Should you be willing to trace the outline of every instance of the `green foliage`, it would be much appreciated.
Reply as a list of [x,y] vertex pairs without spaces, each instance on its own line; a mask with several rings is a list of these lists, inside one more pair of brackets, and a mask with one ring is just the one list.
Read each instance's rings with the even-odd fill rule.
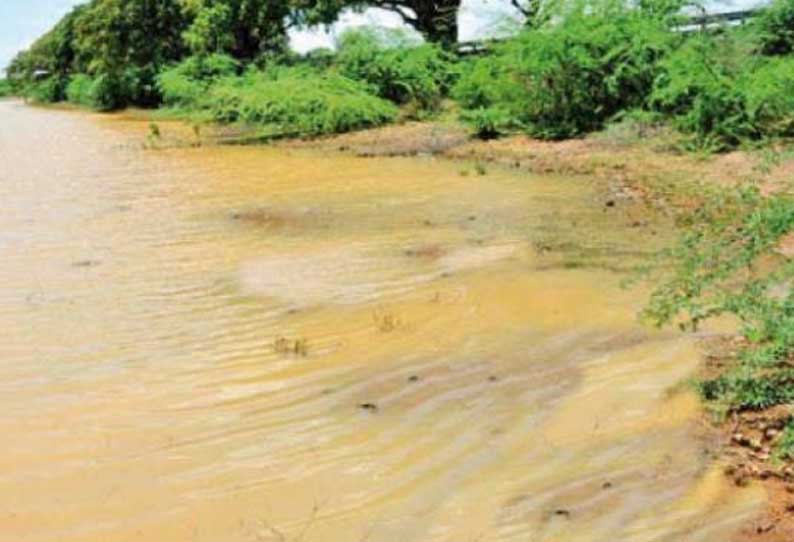
[[111,111],[123,107],[129,92],[125,87],[125,81],[106,74],[101,75],[93,79],[86,74],[78,74],[72,78],[66,89],[66,98],[69,102],[99,111]]
[[389,43],[371,30],[358,30],[345,33],[340,40],[337,64],[340,72],[348,78],[366,83],[379,96],[399,104],[415,103],[421,111],[432,111],[437,109],[452,83],[453,73],[451,58],[437,46],[428,44],[416,45],[398,38],[395,42]]
[[213,54],[205,56],[191,56],[179,64],[163,71],[158,77],[157,84],[166,105],[184,107],[198,103],[204,96],[212,83],[222,78],[235,75],[239,69],[239,63],[230,56],[219,54]]
[[227,4],[206,5],[196,9],[196,14],[191,25],[183,34],[184,43],[196,54],[202,54],[217,53],[231,49],[234,45],[234,39],[232,25],[232,10]]
[[758,51],[765,55],[787,55],[794,52],[794,0],[775,0],[760,13],[752,22],[752,30],[756,35],[758,42]]
[[782,434],[779,440],[776,444],[777,448],[775,456],[778,460],[794,460],[794,422],[790,421],[784,429]]
[[755,186],[715,191],[698,210],[686,219],[683,238],[667,255],[673,270],[654,291],[643,315],[658,325],[676,323],[683,329],[697,329],[704,321],[728,314],[739,321],[741,334],[748,344],[739,353],[736,368],[701,386],[706,399],[723,401],[735,408],[762,408],[781,403],[794,401],[794,371],[790,364],[794,356],[794,261],[778,252],[781,240],[794,230],[794,198],[788,194],[762,195]]
[[68,101],[75,104],[89,107],[93,107],[94,104],[92,95],[93,81],[90,77],[84,74],[79,74],[72,78],[66,90],[66,96]]
[[741,86],[744,96],[748,114],[758,132],[764,137],[782,137],[794,135],[794,58],[790,57],[761,59],[753,70],[745,72],[741,80]]
[[473,128],[475,136],[481,139],[494,139],[505,133],[510,127],[510,115],[505,111],[496,107],[482,107],[478,109],[472,109],[464,111],[461,117],[463,121],[470,125]]
[[510,83],[509,72],[504,53],[492,56],[480,57],[462,63],[459,70],[460,76],[452,91],[452,95],[464,109],[476,110],[490,107],[498,103],[501,97],[506,93],[504,87]]
[[333,73],[324,73],[298,68],[279,68],[264,72],[250,70],[242,76],[223,78],[210,88],[206,98],[199,102],[199,108],[207,111],[214,120],[221,122],[241,122],[263,126],[274,133],[293,135],[315,135],[344,132],[381,125],[394,120],[397,114],[396,108],[388,102],[369,93],[365,85]]
[[194,54],[225,53],[241,60],[252,61],[262,54],[286,50],[288,44],[287,31],[288,21],[296,16],[297,3],[289,0],[184,0],[185,10],[190,19],[190,25],[182,35],[185,42]]
[[42,104],[55,103],[63,100],[65,96],[65,85],[63,79],[56,77],[51,77],[28,84],[24,90],[24,95],[33,102]]
[[718,37],[703,35],[692,38],[662,62],[663,74],[657,79],[652,98],[655,108],[672,116],[676,127],[685,133],[692,134],[694,147],[710,150],[722,150],[734,147],[744,141],[770,137],[791,135],[794,119],[794,98],[790,90],[794,81],[794,62],[789,58],[766,59],[751,56],[748,45],[731,34]]
[[496,107],[511,114],[512,122],[534,136],[553,139],[570,137],[601,128],[605,121],[623,109],[643,106],[658,73],[658,63],[680,38],[672,32],[663,18],[648,15],[641,10],[615,3],[590,2],[578,4],[555,20],[539,28],[526,30],[497,49],[495,57],[477,61],[465,70],[455,92],[466,107]]
[[15,93],[15,91],[10,81],[6,79],[0,79],[0,98],[11,96]]

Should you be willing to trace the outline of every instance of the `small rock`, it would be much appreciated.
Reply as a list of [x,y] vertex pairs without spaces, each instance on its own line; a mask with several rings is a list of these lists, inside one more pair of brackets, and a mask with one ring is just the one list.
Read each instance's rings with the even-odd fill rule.
[[602,484],[602,489],[607,490],[605,489],[609,489],[613,487],[613,485],[611,482],[607,481]]
[[555,509],[553,513],[554,515],[568,518],[571,516],[571,512],[569,510],[563,509]]
[[767,440],[773,440],[779,434],[779,430],[778,430],[774,428],[767,428],[764,435]]
[[605,204],[606,207],[610,208],[615,206],[615,201],[613,200],[608,200]]
[[488,377],[488,381],[491,382],[496,382],[498,381],[498,377],[494,375],[492,375]]
[[769,521],[762,521],[756,525],[756,533],[761,534],[771,531],[775,526],[773,522]]
[[409,382],[417,382],[420,380],[419,376],[415,375],[411,375],[408,379]]
[[377,405],[376,404],[367,402],[368,403],[363,403],[359,404],[359,408],[366,411],[373,412],[377,412],[379,409]]

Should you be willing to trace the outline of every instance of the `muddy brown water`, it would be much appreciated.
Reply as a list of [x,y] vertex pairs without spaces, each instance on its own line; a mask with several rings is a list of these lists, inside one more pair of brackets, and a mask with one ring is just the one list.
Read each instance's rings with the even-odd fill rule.
[[372,159],[265,148],[145,148],[147,124],[130,119],[29,108],[15,102],[1,102],[0,118],[0,540],[9,542],[236,541],[442,542],[493,541],[570,542],[723,541],[762,504],[757,490],[731,491],[705,450],[697,400],[675,386],[696,368],[698,354],[688,338],[645,330],[634,318],[646,293],[619,287],[626,261],[646,258],[654,239],[646,229],[631,228],[623,214],[605,206],[597,188],[581,180],[492,171],[485,176],[464,164],[422,159]]

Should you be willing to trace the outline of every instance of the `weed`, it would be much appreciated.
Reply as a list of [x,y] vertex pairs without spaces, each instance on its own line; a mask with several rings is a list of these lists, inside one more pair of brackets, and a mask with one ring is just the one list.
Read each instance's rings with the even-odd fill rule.
[[390,333],[402,327],[404,323],[397,316],[390,312],[377,311],[373,313],[373,320],[378,331],[382,333]]
[[283,337],[278,337],[273,344],[273,348],[275,352],[281,355],[291,355],[301,357],[307,357],[309,353],[309,349],[308,340],[304,338],[290,339]]

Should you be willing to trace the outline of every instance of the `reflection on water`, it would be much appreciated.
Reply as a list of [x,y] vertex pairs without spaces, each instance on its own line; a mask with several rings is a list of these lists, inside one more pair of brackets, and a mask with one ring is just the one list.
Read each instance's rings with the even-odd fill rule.
[[455,164],[417,159],[363,159],[261,148],[143,149],[145,123],[77,113],[38,110],[5,101],[0,104],[0,327],[0,435],[0,540],[73,542],[162,541],[502,541],[723,541],[756,507],[760,497],[752,490],[732,495],[704,452],[695,398],[669,390],[693,370],[698,357],[684,338],[647,332],[634,322],[643,293],[619,288],[621,276],[608,270],[653,249],[646,232],[628,227],[616,212],[605,212],[593,188],[580,180],[529,177],[506,172],[464,177]]

